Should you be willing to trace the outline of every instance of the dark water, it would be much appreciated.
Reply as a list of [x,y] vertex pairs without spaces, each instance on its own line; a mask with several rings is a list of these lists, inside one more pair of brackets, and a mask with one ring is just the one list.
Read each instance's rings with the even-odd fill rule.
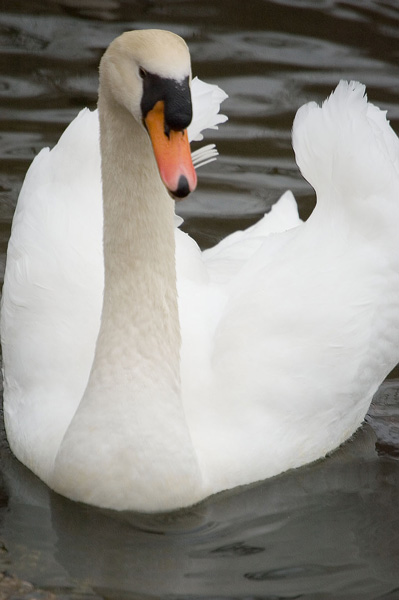
[[[212,136],[221,154],[218,162],[201,169],[199,190],[179,207],[187,229],[204,247],[212,244],[233,230],[250,224],[289,187],[297,197],[303,218],[311,212],[314,202],[312,191],[301,177],[294,163],[289,134],[296,109],[307,100],[322,100],[342,77],[366,83],[370,99],[387,110],[394,128],[399,132],[399,4],[396,0],[347,2],[328,0],[268,1],[140,0],[64,0],[0,0],[0,255],[2,266],[19,188],[30,161],[43,146],[54,144],[65,127],[82,106],[95,106],[98,61],[107,44],[125,29],[148,27],[168,28],[186,38],[192,53],[194,74],[223,87],[230,96],[223,108],[231,120]],[[175,515],[147,517],[103,511],[72,503],[52,493],[12,458],[4,442],[1,449],[0,536],[5,545],[0,554],[0,568],[45,588],[57,591],[65,598],[236,600],[399,598],[399,385],[394,374],[377,395],[366,424],[354,438],[329,459],[245,489],[211,498],[195,509]]]

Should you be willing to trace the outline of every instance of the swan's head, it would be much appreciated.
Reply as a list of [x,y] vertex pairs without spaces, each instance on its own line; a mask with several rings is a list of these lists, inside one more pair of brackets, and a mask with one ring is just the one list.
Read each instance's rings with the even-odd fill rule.
[[114,102],[128,110],[133,117],[144,127],[149,134],[161,178],[171,195],[177,199],[184,198],[195,189],[197,180],[193,164],[186,130],[192,119],[192,109],[190,88],[191,72],[189,51],[183,39],[172,33],[160,30],[139,30],[125,33],[112,42],[100,62],[100,86]]

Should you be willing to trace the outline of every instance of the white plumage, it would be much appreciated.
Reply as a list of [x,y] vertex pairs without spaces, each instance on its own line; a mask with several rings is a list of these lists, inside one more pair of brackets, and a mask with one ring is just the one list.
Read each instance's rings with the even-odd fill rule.
[[[264,218],[248,230],[232,234],[215,247],[202,253],[190,237],[175,228],[177,284],[181,346],[179,364],[179,334],[151,333],[158,311],[172,321],[168,298],[175,283],[163,293],[145,256],[129,282],[129,299],[122,288],[112,295],[112,324],[105,325],[92,368],[100,323],[104,281],[103,276],[101,186],[97,114],[84,111],[72,122],[53,151],[43,150],[30,167],[18,202],[8,251],[1,320],[5,390],[5,415],[8,439],[16,456],[52,487],[71,498],[116,509],[165,510],[190,504],[221,490],[259,480],[325,456],[350,436],[362,422],[374,392],[399,359],[399,144],[383,113],[367,102],[362,84],[342,82],[321,108],[313,103],[299,109],[293,126],[293,144],[299,168],[317,192],[317,208],[306,223],[300,222],[293,196],[288,191]],[[202,129],[223,121],[217,111],[224,94],[217,88],[193,83],[194,120],[198,113],[201,125],[192,124],[196,139]],[[150,41],[166,55],[174,40],[159,31]],[[133,292],[146,279],[154,282],[154,300]],[[144,221],[133,212],[128,226],[140,237]],[[207,122],[201,108],[209,104],[209,93],[214,99],[211,121]],[[143,238],[161,246],[160,236],[149,229]],[[155,221],[170,200],[160,196]],[[155,296],[164,293],[166,302],[159,308]],[[196,110],[196,84],[199,88],[200,104]],[[170,226],[166,217],[161,232]],[[150,195],[154,177],[147,185]]]

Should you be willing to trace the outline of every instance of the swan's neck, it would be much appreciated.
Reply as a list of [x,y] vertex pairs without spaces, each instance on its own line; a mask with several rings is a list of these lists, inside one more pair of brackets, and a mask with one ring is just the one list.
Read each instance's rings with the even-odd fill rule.
[[105,277],[104,299],[101,329],[97,345],[96,360],[108,359],[110,348],[118,355],[118,362],[121,368],[126,368],[137,382],[144,371],[151,364],[156,365],[157,377],[166,377],[170,385],[179,386],[179,368],[180,334],[177,304],[176,285],[174,229],[174,205],[160,179],[148,134],[127,111],[116,106],[112,106],[100,95],[100,120],[104,212],[104,255]]
[[[109,103],[100,91],[99,111],[100,117],[104,216],[104,248],[105,282],[102,317],[94,360],[86,390],[61,446],[55,465],[53,488],[76,499],[103,506],[141,510],[168,509],[193,503],[202,496],[201,476],[186,421],[180,394],[180,335],[176,291],[174,228],[174,207],[161,182],[147,133],[126,111]],[[76,464],[82,465],[82,479],[76,476]]]

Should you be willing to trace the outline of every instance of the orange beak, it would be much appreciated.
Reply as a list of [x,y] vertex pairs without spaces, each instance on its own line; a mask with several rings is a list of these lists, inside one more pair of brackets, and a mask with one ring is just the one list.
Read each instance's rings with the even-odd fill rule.
[[144,120],[152,143],[154,153],[162,181],[175,199],[182,199],[195,189],[197,182],[197,176],[192,161],[190,147],[187,134],[187,130],[179,131],[169,130],[168,134],[165,129],[164,102],[159,100],[147,114]]

